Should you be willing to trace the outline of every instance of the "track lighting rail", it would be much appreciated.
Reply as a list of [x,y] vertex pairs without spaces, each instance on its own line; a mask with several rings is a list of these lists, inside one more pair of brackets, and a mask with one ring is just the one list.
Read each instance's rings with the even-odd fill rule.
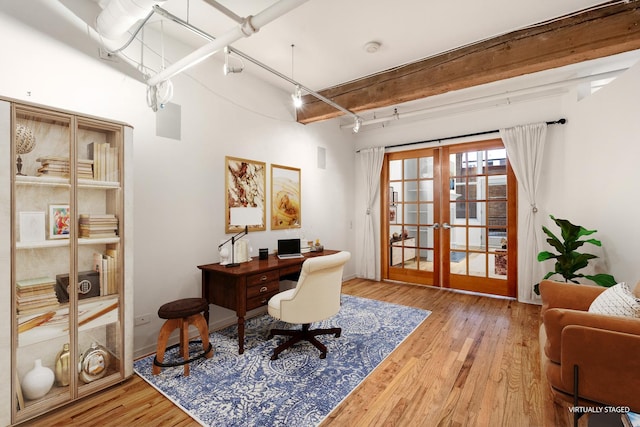
[[[357,114],[327,98],[307,87],[287,76],[231,46],[227,46],[228,51],[233,53],[242,58],[247,60],[282,79],[292,84],[323,102],[344,113],[353,117],[355,124],[362,123],[362,119]],[[156,13],[191,31],[201,37],[211,42],[217,39],[213,36],[185,21],[157,5],[152,8]]]

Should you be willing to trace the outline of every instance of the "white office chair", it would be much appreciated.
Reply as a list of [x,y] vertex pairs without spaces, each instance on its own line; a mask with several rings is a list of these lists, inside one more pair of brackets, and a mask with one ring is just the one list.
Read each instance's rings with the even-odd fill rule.
[[299,279],[295,288],[274,295],[268,302],[268,312],[272,317],[289,323],[302,324],[302,329],[295,330],[281,329],[271,329],[269,339],[276,335],[283,335],[292,337],[275,349],[271,359],[276,360],[281,352],[302,340],[308,341],[321,351],[320,359],[326,357],[327,348],[314,337],[318,335],[333,334],[339,338],[342,328],[318,329],[310,330],[310,324],[326,319],[336,314],[340,309],[340,302],[343,270],[345,263],[352,257],[349,252],[343,251],[335,254],[310,258],[304,261]]

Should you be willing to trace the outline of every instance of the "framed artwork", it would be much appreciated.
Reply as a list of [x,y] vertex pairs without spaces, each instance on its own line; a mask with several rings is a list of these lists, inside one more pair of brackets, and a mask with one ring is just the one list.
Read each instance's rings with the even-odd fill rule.
[[[232,233],[242,231],[247,226],[250,231],[266,231],[265,191],[266,181],[266,164],[262,162],[226,156],[225,159],[225,233]],[[248,208],[247,210],[253,212],[260,210],[262,214],[262,218],[254,224],[231,224],[230,208]]]
[[389,222],[392,224],[396,224],[397,222],[397,208],[395,205],[391,205],[389,208]]
[[301,227],[301,191],[300,187],[301,179],[301,169],[278,165],[271,165],[271,229],[280,229],[297,228]]
[[19,212],[20,228],[20,242],[39,242],[45,240],[46,227],[45,224],[45,212]]
[[69,205],[49,205],[49,238],[51,239],[70,238],[70,210]]

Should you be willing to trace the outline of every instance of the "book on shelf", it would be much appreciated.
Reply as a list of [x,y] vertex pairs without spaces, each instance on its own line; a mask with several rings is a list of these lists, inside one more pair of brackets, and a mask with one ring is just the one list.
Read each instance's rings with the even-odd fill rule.
[[113,249],[108,249],[103,253],[94,252],[93,259],[94,270],[99,273],[100,295],[109,295],[118,293],[118,281],[117,283],[118,261],[117,250]]
[[39,310],[58,306],[59,304],[55,289],[56,281],[48,277],[39,277],[30,279],[20,280],[16,282],[16,305],[18,314],[22,314],[35,310]]
[[79,220],[80,238],[92,238],[113,237],[117,237],[118,225],[118,220],[116,216],[112,214],[81,214]]
[[118,147],[113,147],[108,143],[102,143],[90,142],[87,147],[87,155],[89,159],[93,160],[94,179],[101,181],[111,181],[109,182],[119,181],[118,176],[118,160],[119,154]]
[[116,249],[107,249],[105,252],[105,256],[108,257],[108,264],[109,274],[108,279],[107,290],[109,295],[118,293],[118,283],[117,279],[118,265],[118,255]]

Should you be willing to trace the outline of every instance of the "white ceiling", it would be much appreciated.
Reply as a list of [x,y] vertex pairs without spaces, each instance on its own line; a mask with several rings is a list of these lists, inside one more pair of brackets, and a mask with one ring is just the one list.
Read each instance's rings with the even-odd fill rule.
[[[309,0],[287,14],[264,26],[258,33],[233,43],[233,47],[288,76],[313,90],[317,91],[441,53],[465,45],[594,6],[603,2],[596,0],[460,0],[456,1],[432,0]],[[167,0],[161,6],[215,37],[238,25],[202,0]],[[277,0],[218,1],[239,16],[255,15],[273,4]],[[203,40],[184,29],[165,24],[165,30],[193,46],[204,44]],[[382,43],[379,51],[373,54],[365,52],[364,45],[370,41]]]

